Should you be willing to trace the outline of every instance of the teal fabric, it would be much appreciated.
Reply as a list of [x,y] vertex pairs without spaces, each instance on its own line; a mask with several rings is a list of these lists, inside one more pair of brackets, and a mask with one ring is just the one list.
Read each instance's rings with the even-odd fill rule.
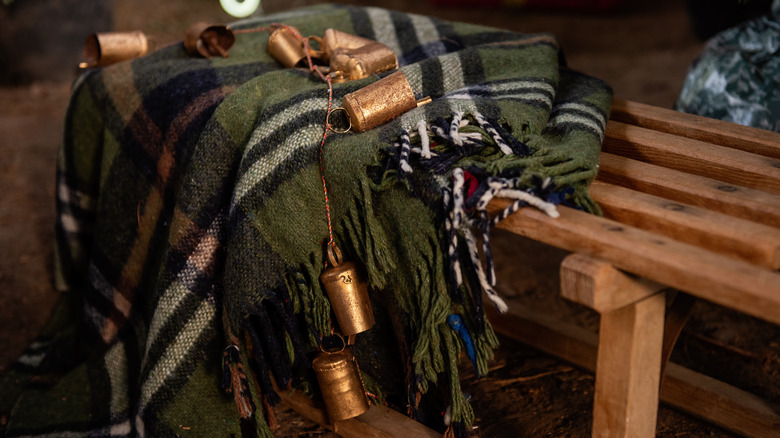
[[721,32],[709,40],[704,49],[691,66],[675,108],[681,111],[772,131],[780,132],[780,55],[780,1],[775,0],[772,5],[771,13],[761,18],[749,21]]

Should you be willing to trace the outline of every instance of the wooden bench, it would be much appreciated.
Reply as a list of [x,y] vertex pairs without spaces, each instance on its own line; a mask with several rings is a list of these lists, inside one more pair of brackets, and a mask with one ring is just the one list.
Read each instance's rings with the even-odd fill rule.
[[[685,293],[780,325],[780,197],[780,135],[768,132],[616,99],[604,142],[598,178],[591,187],[591,194],[604,211],[604,218],[563,207],[557,220],[532,209],[522,209],[499,224],[501,228],[571,252],[560,266],[562,296],[597,310],[601,316],[599,338],[578,328],[515,308],[507,315],[489,315],[498,331],[596,372],[592,436],[624,437],[653,437],[655,432],[659,391],[662,400],[728,429],[749,436],[780,436],[780,414],[758,397],[673,364],[663,369],[691,302]],[[672,312],[665,324],[667,287],[683,291],[679,315]],[[499,199],[490,206],[494,215],[511,203]]]
[[[631,102],[616,99],[606,133],[598,179],[591,187],[591,193],[604,212],[603,218],[561,206],[557,220],[531,208],[521,209],[499,224],[500,228],[571,252],[560,266],[562,296],[597,310],[601,316],[599,335],[511,304],[508,315],[488,314],[497,331],[596,373],[593,436],[624,437],[654,437],[659,398],[670,405],[747,436],[778,436],[780,415],[761,398],[672,363],[663,366],[685,318],[666,313],[667,289],[671,288],[780,325],[780,185],[780,135]],[[337,432],[345,436],[437,436],[433,432],[384,407],[373,406],[366,415],[337,424]],[[305,416],[329,428],[325,415],[312,401],[301,395],[287,394],[283,401]],[[491,215],[506,208],[511,201],[498,199],[490,204]]]

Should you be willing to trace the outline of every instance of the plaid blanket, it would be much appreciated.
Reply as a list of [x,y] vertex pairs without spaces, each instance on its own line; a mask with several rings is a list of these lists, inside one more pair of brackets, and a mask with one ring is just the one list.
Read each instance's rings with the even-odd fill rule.
[[[382,42],[394,50],[416,96],[432,96],[432,103],[413,110],[374,130],[328,135],[322,156],[335,238],[346,258],[365,265],[377,326],[357,336],[356,350],[367,391],[377,400],[399,408],[436,429],[465,436],[474,416],[459,385],[457,366],[462,349],[481,376],[498,342],[484,316],[483,295],[501,310],[506,306],[495,291],[488,231],[497,221],[521,206],[532,205],[554,215],[560,203],[598,213],[586,190],[595,174],[612,91],[600,81],[566,69],[558,45],[551,35],[529,35],[372,8],[322,6],[234,23],[237,40],[228,58],[194,59],[176,44],[139,59],[83,74],[74,86],[59,161],[56,281],[64,293],[45,330],[0,382],[0,413],[5,436],[268,436],[279,391],[297,388],[318,396],[310,366],[312,357],[333,329],[330,306],[318,279],[325,265],[324,245],[328,237],[319,160],[328,102],[327,85],[305,69],[284,69],[266,53],[267,32],[249,31],[279,21],[296,27],[305,35],[320,35],[330,27]],[[517,199],[510,211],[489,219],[484,207],[495,195]],[[334,85],[333,101],[376,80],[377,76]],[[482,234],[485,246],[479,251],[475,234]]]

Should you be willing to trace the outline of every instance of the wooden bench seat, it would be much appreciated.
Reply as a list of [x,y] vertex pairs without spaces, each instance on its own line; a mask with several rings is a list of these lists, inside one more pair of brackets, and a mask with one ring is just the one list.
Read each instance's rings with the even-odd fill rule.
[[[667,287],[780,325],[780,135],[768,132],[616,99],[606,133],[598,178],[591,187],[592,198],[604,209],[602,218],[561,206],[558,220],[531,209],[522,209],[498,225],[512,232],[572,252],[561,264],[561,295],[598,311],[601,315],[598,341],[580,329],[514,308],[505,316],[489,315],[498,331],[596,372],[593,436],[654,437],[659,391],[661,400],[746,436],[777,436],[780,430],[780,415],[766,403],[753,395],[672,364],[663,368],[670,348],[685,319],[664,325]],[[506,200],[496,200],[488,207],[494,215],[511,203]],[[534,327],[530,334],[519,327]]]
[[712,178],[688,174],[603,152],[600,159],[599,180],[687,204],[700,207],[776,227],[778,214],[780,214],[780,195],[727,184]]
[[777,244],[780,239],[780,229],[746,219],[729,215],[704,208],[685,204],[654,195],[595,180],[591,187],[591,194],[606,216],[618,222],[663,235],[678,241],[698,246],[724,255],[736,257],[751,263],[775,270],[780,269],[780,254]]

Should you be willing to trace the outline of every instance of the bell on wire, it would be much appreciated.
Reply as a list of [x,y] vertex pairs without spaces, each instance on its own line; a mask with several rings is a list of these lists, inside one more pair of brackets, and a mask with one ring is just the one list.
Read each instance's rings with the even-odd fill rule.
[[330,57],[330,69],[334,82],[343,82],[349,80],[353,80],[362,79],[374,74],[398,68],[398,62],[395,53],[388,47],[383,44],[375,42],[372,42],[356,49],[337,49]]
[[328,60],[336,50],[354,50],[371,43],[374,43],[375,41],[362,37],[330,28],[325,31],[322,40],[322,47],[324,54],[324,60]]
[[315,358],[312,363],[328,415],[332,422],[341,421],[355,417],[368,410],[369,404],[356,360],[352,349],[348,347],[342,338],[343,347],[339,350],[331,351],[323,350]]
[[79,68],[104,67],[119,62],[144,56],[149,50],[149,42],[145,34],[140,31],[132,31],[130,32],[110,32],[90,34],[86,39],[84,45],[84,61],[79,64]]
[[366,285],[356,264],[352,262],[343,262],[339,248],[335,244],[328,247],[328,259],[331,266],[322,273],[320,278],[342,333],[347,336],[351,336],[369,329],[374,326],[374,317]]
[[322,59],[329,62],[330,72],[334,82],[342,82],[364,78],[374,74],[397,68],[398,64],[396,55],[387,45],[365,38],[334,29],[327,29],[321,41]]
[[[290,26],[282,26],[275,29],[269,37],[267,46],[269,54],[287,68],[293,68],[307,57],[306,45],[304,45],[304,40],[314,40],[321,44],[321,39],[318,37],[309,37],[305,38],[301,37],[297,30]],[[323,52],[309,48],[308,55],[314,58],[322,58]]]
[[399,116],[412,109],[431,102],[430,96],[417,100],[404,72],[400,70],[347,95],[342,98],[342,108],[347,114],[349,121],[350,128],[354,128],[355,132],[361,132],[383,124]]
[[228,51],[233,45],[235,41],[235,37],[232,31],[225,26],[221,25],[213,25],[201,22],[189,26],[185,33],[184,45],[187,52],[193,55],[199,55],[206,58],[210,58],[215,56],[228,57]]

